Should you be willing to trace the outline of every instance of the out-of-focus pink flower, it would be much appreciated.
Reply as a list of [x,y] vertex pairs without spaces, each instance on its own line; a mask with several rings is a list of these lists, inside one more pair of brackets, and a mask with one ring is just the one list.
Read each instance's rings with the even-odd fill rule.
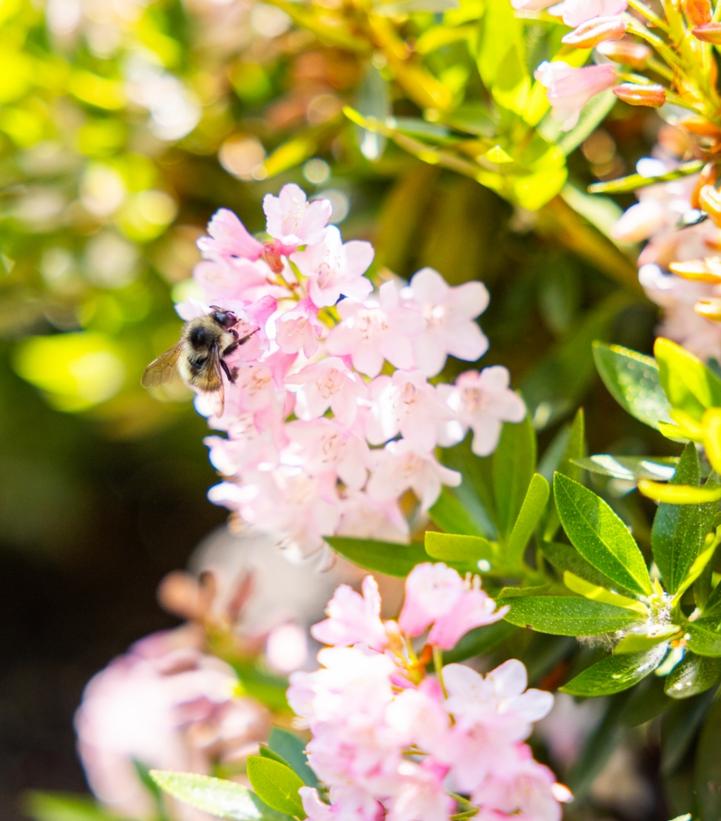
[[267,232],[286,246],[296,246],[316,243],[321,240],[332,211],[330,202],[324,199],[308,202],[305,194],[296,184],[287,184],[281,190],[278,197],[268,194],[263,198],[263,207],[267,220]]
[[341,503],[341,519],[336,532],[340,535],[361,538],[369,538],[393,542],[404,542],[408,540],[410,527],[396,500],[378,500],[371,497],[365,491],[347,492]]
[[321,340],[327,335],[327,329],[318,319],[316,309],[309,300],[303,300],[293,309],[281,311],[275,318],[275,336],[278,346],[283,353],[294,354],[301,352],[307,357],[312,357],[319,349]]
[[370,243],[361,241],[342,242],[340,232],[335,226],[327,228],[321,241],[303,251],[296,253],[293,258],[303,274],[309,278],[309,293],[314,305],[319,307],[335,305],[341,295],[361,300],[367,297],[372,289],[372,283],[362,275],[371,263],[374,253]]
[[539,65],[534,76],[546,87],[554,115],[559,121],[562,129],[569,130],[577,124],[582,108],[592,97],[616,84],[617,80],[616,68],[609,64],[575,68],[562,61],[546,62]]
[[208,225],[208,231],[209,237],[202,237],[198,242],[198,247],[207,259],[231,262],[238,260],[258,260],[263,254],[263,244],[253,237],[234,213],[227,209],[221,209],[215,213]]
[[567,25],[575,27],[580,25],[593,18],[600,17],[607,17],[623,13],[627,7],[627,0],[565,0],[550,9],[551,13],[560,16]]
[[444,786],[442,774],[410,761],[403,761],[398,768],[398,785],[386,816],[387,821],[407,821],[412,818],[416,821],[437,821],[450,818],[457,804],[448,794]]
[[408,443],[419,450],[428,451],[436,446],[443,428],[452,418],[451,412],[436,387],[427,382],[426,378],[418,371],[396,371],[392,377],[379,376],[371,383],[369,396],[371,407],[366,419],[366,433],[371,444],[382,444],[393,438],[400,432]]
[[431,268],[424,268],[414,274],[405,293],[405,297],[417,305],[425,323],[424,331],[415,337],[413,346],[416,367],[426,376],[433,376],[441,372],[448,354],[464,360],[474,361],[482,356],[488,348],[488,341],[474,320],[487,308],[489,300],[488,291],[482,283],[470,282],[453,288],[448,285],[438,272]]
[[626,29],[626,24],[623,16],[610,16],[593,18],[581,24],[562,38],[562,43],[578,48],[591,48],[604,42],[620,40],[624,36]]
[[380,615],[381,602],[376,581],[372,576],[366,576],[362,583],[362,596],[347,585],[338,586],[326,609],[327,619],[315,625],[311,631],[314,638],[322,643],[329,645],[342,645],[363,644],[375,650],[381,650],[386,646],[388,639]]
[[407,490],[412,490],[421,502],[421,507],[424,511],[429,509],[437,499],[443,485],[457,486],[461,481],[460,474],[441,465],[431,452],[421,452],[415,449],[405,439],[389,442],[382,451],[373,451],[371,455],[373,466],[367,489],[369,496],[379,500],[397,499]]
[[429,643],[442,649],[451,649],[463,635],[471,629],[497,621],[505,615],[506,609],[496,610],[495,602],[480,589],[468,587],[456,571],[441,563],[416,565],[406,580],[406,593],[403,607],[399,619],[399,624],[402,630],[412,636],[420,635],[433,625],[427,639]]
[[378,299],[370,298],[362,302],[346,299],[339,303],[338,310],[342,320],[332,331],[328,341],[328,350],[333,354],[350,356],[355,369],[373,378],[380,373],[384,360],[388,360],[397,368],[410,368],[414,365],[413,349],[411,337],[423,329],[423,320],[419,312],[410,309],[402,303],[398,285],[394,282],[385,282],[378,291]]
[[453,410],[456,416],[456,422],[447,428],[448,443],[452,443],[462,438],[468,428],[473,432],[472,451],[480,456],[486,456],[494,450],[498,442],[503,422],[516,423],[522,421],[526,413],[525,406],[521,398],[509,388],[510,377],[506,368],[499,366],[493,366],[480,371],[467,371],[459,376],[453,388],[443,388],[448,406]]
[[289,447],[282,461],[304,468],[312,474],[325,474],[332,472],[351,489],[359,490],[365,483],[370,459],[370,453],[366,440],[353,431],[341,427],[335,420],[322,418],[310,421],[295,420],[287,425],[286,430],[289,441]]
[[[89,681],[75,719],[79,753],[91,788],[103,803],[121,814],[136,817],[151,817],[154,802],[138,779],[134,762],[153,768],[208,773],[214,763],[238,761],[257,748],[257,743],[266,737],[269,727],[269,717],[265,708],[252,700],[233,698],[235,679],[232,669],[219,660],[202,654],[196,648],[193,631],[184,629],[152,635],[134,645],[127,654],[116,659]],[[200,821],[209,817],[178,803],[174,805],[172,818],[182,821]]]

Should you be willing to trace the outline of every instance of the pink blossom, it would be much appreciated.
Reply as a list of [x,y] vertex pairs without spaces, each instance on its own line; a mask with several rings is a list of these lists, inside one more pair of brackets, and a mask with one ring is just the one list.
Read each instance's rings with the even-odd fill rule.
[[208,225],[209,237],[203,237],[198,240],[198,247],[206,258],[211,260],[231,262],[240,259],[255,261],[261,257],[263,252],[263,244],[251,236],[243,224],[234,213],[227,209],[220,209],[215,214]]
[[379,500],[371,498],[365,491],[346,492],[341,504],[341,519],[337,529],[337,535],[404,543],[409,539],[409,525],[396,500]]
[[488,341],[478,326],[473,320],[485,310],[489,301],[488,291],[482,283],[472,282],[451,288],[434,268],[423,268],[413,276],[407,290],[407,295],[418,307],[424,319],[425,327],[413,340],[414,354],[416,366],[427,376],[434,376],[442,370],[448,354],[467,361],[474,361],[483,355],[488,347]]
[[330,645],[348,645],[360,643],[377,650],[383,649],[388,641],[380,614],[381,602],[377,584],[373,576],[365,576],[362,585],[362,596],[346,585],[338,586],[326,609],[327,619],[315,625],[311,631],[314,638],[322,643]]
[[424,767],[409,761],[403,761],[398,768],[398,785],[390,804],[390,809],[386,816],[387,821],[443,821],[450,818],[456,806],[455,802],[447,793],[444,787],[442,778],[428,767]]
[[289,440],[289,447],[282,458],[286,463],[303,467],[312,474],[322,474],[331,471],[350,488],[358,490],[365,484],[369,459],[369,449],[366,441],[355,433],[340,426],[334,420],[322,418],[311,421],[295,421],[288,424],[285,430]]
[[592,97],[616,84],[617,80],[616,69],[609,64],[575,68],[562,61],[546,62],[539,65],[534,76],[546,87],[554,115],[560,122],[562,130],[569,130],[576,125],[582,108]]
[[444,425],[452,418],[451,412],[436,388],[418,371],[396,371],[392,377],[379,376],[371,384],[369,397],[371,408],[366,420],[366,433],[371,444],[381,444],[393,438],[400,432],[410,445],[424,451],[430,450],[436,446]]
[[514,9],[519,10],[526,10],[533,11],[542,10],[553,4],[557,0],[511,0],[511,3]]
[[360,300],[366,298],[372,290],[372,282],[363,276],[372,261],[374,252],[370,243],[360,241],[342,242],[340,232],[337,227],[331,226],[326,229],[321,241],[294,255],[293,259],[305,276],[309,278],[309,294],[314,304],[319,307],[334,305],[342,295]]
[[595,17],[607,17],[620,14],[626,10],[627,4],[626,0],[565,0],[550,9],[551,13],[560,16],[567,25],[575,27]]
[[385,358],[398,368],[411,368],[414,361],[411,337],[422,330],[423,320],[419,313],[410,309],[401,302],[399,286],[394,282],[390,281],[383,284],[379,290],[377,298],[370,298],[362,302],[349,299],[342,300],[337,307],[342,320],[332,331],[328,341],[328,350],[333,354],[350,356],[355,369],[372,377],[378,376]]
[[321,240],[332,211],[330,202],[324,199],[308,202],[305,194],[296,184],[287,184],[281,190],[278,197],[267,194],[263,200],[263,207],[267,220],[267,232],[286,246],[296,246],[316,243]]
[[452,389],[444,388],[447,403],[456,415],[456,422],[447,429],[448,443],[461,440],[467,427],[473,432],[472,449],[476,455],[485,456],[492,452],[497,445],[503,422],[511,422],[516,423],[522,421],[526,414],[525,404],[509,387],[510,376],[506,368],[499,366],[493,366],[480,371],[467,371],[460,375]]
[[412,636],[420,635],[433,625],[427,639],[429,643],[442,649],[451,649],[464,634],[473,628],[492,623],[503,617],[507,609],[496,610],[495,602],[478,588],[469,588],[455,571],[441,563],[416,565],[406,580],[406,594],[399,621],[402,630]]
[[287,388],[296,394],[296,412],[300,419],[312,419],[321,416],[330,408],[341,423],[348,426],[353,425],[360,402],[366,394],[366,387],[361,378],[347,367],[342,359],[335,357],[328,357],[291,374],[286,381]]
[[295,308],[280,311],[274,319],[275,331],[275,338],[281,351],[293,354],[301,352],[307,357],[313,356],[319,350],[320,342],[327,333],[327,329],[318,319],[316,311],[310,300],[305,300],[298,303]]
[[336,821],[338,814],[328,805],[321,801],[317,789],[305,786],[299,789],[299,794],[301,798],[304,810],[309,821]]
[[432,453],[419,452],[404,440],[390,442],[382,451],[374,451],[375,462],[367,488],[369,495],[379,500],[396,499],[407,490],[412,490],[420,501],[422,510],[428,510],[438,498],[443,484],[457,486],[461,481],[460,474],[441,465]]

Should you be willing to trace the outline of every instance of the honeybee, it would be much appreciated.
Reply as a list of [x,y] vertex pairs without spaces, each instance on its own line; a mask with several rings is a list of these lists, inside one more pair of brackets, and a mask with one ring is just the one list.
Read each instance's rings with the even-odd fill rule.
[[153,387],[167,383],[179,375],[190,386],[201,392],[218,394],[219,406],[218,415],[222,415],[224,400],[223,373],[232,384],[237,376],[237,371],[229,367],[224,359],[246,342],[257,332],[258,328],[241,337],[235,327],[238,323],[238,318],[233,312],[212,305],[210,314],[187,321],[178,343],[152,361],[145,369],[142,379],[143,387]]

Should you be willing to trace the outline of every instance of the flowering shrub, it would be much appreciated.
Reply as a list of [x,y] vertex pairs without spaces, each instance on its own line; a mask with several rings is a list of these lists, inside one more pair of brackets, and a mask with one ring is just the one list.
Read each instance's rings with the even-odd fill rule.
[[341,535],[405,541],[410,529],[400,505],[403,494],[412,490],[422,515],[437,501],[442,485],[459,485],[461,476],[438,462],[434,448],[459,443],[471,429],[473,453],[484,456],[495,450],[503,420],[518,422],[526,415],[522,400],[509,389],[509,372],[501,366],[461,373],[454,385],[428,381],[441,373],[448,355],[473,362],[486,352],[488,343],[474,320],[488,305],[488,292],[480,282],[450,288],[436,271],[426,267],[414,275],[407,285],[388,277],[376,291],[366,273],[374,255],[369,242],[343,242],[338,228],[329,224],[332,206],[326,199],[310,202],[296,185],[285,185],[278,197],[266,195],[267,240],[254,239],[230,211],[218,211],[199,245],[205,258],[194,274],[200,297],[180,304],[179,311],[186,320],[208,312],[214,303],[240,317],[240,333],[254,335],[226,359],[235,379],[226,389],[222,412],[217,411],[214,398],[200,397],[197,405],[226,436],[208,438],[211,460],[225,480],[210,491],[210,499],[235,511],[241,521],[277,535],[278,540],[303,555],[320,549],[324,536]]

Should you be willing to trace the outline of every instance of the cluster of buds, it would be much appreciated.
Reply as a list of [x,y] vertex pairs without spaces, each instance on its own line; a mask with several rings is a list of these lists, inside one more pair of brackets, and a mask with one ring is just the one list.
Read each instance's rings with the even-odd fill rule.
[[[378,588],[371,576],[364,579],[362,596],[344,585],[337,590],[327,609],[328,618],[313,628],[313,635],[327,646],[319,652],[320,670],[292,674],[288,701],[307,726],[312,736],[307,748],[309,762],[323,784],[321,791],[307,787],[300,789],[304,807],[310,821],[382,821],[447,821],[452,818],[472,817],[489,821],[505,818],[533,821],[560,821],[562,802],[571,799],[567,788],[556,783],[552,771],[535,761],[526,741],[534,723],[549,713],[554,699],[550,693],[527,688],[527,675],[523,663],[512,658],[484,676],[462,664],[443,664],[442,649],[452,647],[468,629],[498,620],[503,614],[476,582],[462,579],[457,572],[441,564],[419,564],[407,578],[405,600],[397,621],[382,621]],[[417,651],[414,639],[426,635],[424,645]]]
[[186,320],[208,312],[211,304],[233,312],[251,337],[225,360],[235,379],[226,389],[222,413],[202,394],[195,404],[225,436],[209,437],[210,459],[225,480],[210,491],[211,500],[232,509],[238,521],[275,536],[278,542],[302,556],[323,548],[323,537],[335,534],[405,541],[410,527],[399,503],[403,497],[413,515],[421,516],[435,503],[443,484],[457,485],[462,477],[438,462],[435,449],[459,443],[470,429],[474,453],[486,455],[495,449],[503,421],[519,422],[526,413],[521,399],[510,390],[508,370],[500,366],[462,373],[453,385],[437,381],[448,355],[474,362],[489,346],[475,319],[488,305],[488,292],[478,281],[451,288],[436,271],[425,267],[407,284],[389,277],[376,290],[365,274],[375,254],[368,241],[343,242],[338,227],[329,224],[332,204],[325,199],[309,202],[297,185],[285,185],[278,197],[266,195],[267,234],[259,239],[251,236],[235,215],[223,209],[216,214],[199,246],[205,258],[194,271],[198,298],[181,304],[178,311]]

